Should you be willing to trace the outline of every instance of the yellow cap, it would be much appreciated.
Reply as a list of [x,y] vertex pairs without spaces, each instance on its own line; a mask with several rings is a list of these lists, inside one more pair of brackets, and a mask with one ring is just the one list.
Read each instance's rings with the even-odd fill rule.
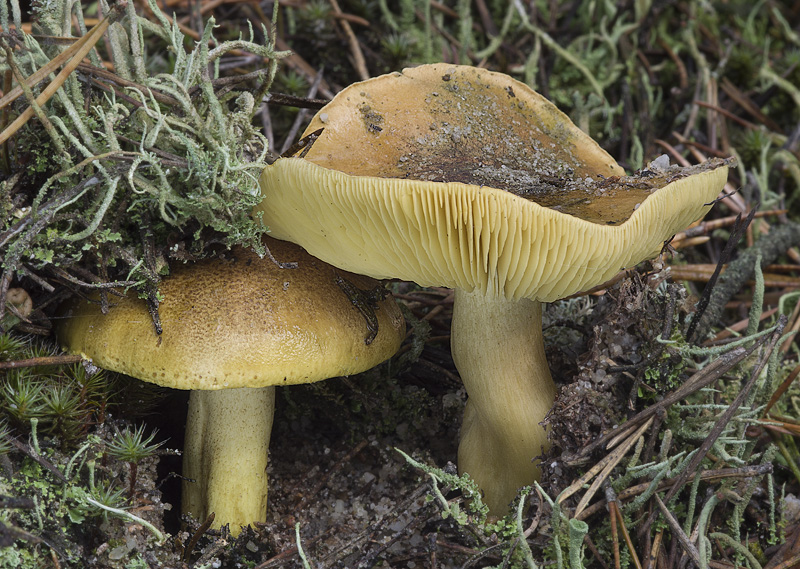
[[366,291],[380,285],[370,278],[337,270],[290,243],[269,239],[266,243],[279,262],[298,262],[298,269],[283,268],[247,249],[233,249],[232,260],[212,259],[181,267],[160,283],[159,291],[163,298],[158,309],[163,331],[157,336],[146,303],[132,292],[123,298],[110,297],[111,307],[104,316],[98,304],[74,299],[62,312],[56,334],[67,352],[83,354],[99,366],[167,387],[194,390],[300,384],[364,371],[391,357],[401,344],[405,331],[404,319],[391,296],[364,308],[377,319],[378,333],[368,345],[368,321],[344,289],[353,287]]

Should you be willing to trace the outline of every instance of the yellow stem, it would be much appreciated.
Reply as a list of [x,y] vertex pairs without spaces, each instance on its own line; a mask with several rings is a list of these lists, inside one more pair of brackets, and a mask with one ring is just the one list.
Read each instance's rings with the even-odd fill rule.
[[469,397],[465,411],[458,456],[460,471],[469,473],[484,492],[484,500],[493,515],[504,515],[518,488],[532,483],[540,476],[538,461],[532,461],[548,447],[545,429],[539,424],[552,406],[556,390],[551,378],[544,351],[541,324],[541,303],[525,299],[514,301],[456,290],[451,335],[452,354]]

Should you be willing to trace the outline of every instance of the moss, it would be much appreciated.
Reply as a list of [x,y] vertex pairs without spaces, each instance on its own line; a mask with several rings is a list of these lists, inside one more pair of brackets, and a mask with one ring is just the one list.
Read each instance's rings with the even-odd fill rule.
[[[125,468],[123,463],[103,458],[102,468],[99,461],[103,455],[104,440],[97,436],[89,436],[89,442],[73,453],[61,453],[51,439],[43,438],[38,443],[43,449],[36,459],[26,457],[17,462],[16,471],[2,483],[2,493],[6,501],[16,500],[25,507],[0,509],[0,522],[15,529],[11,531],[21,536],[12,546],[0,550],[0,559],[21,561],[23,568],[49,566],[52,561],[50,549],[56,554],[62,567],[85,568],[88,551],[106,543],[120,542],[130,549],[150,549],[156,542],[147,530],[131,532],[103,507],[108,506],[122,512],[133,504],[127,503],[120,486]],[[156,495],[151,488],[139,485],[139,495],[148,497],[150,504]],[[122,563],[133,559],[126,555],[116,558],[120,563],[110,562],[107,567],[122,567]],[[142,519],[126,514],[128,522],[149,523]],[[140,556],[135,551],[133,560]],[[50,466],[45,469],[43,460]]]

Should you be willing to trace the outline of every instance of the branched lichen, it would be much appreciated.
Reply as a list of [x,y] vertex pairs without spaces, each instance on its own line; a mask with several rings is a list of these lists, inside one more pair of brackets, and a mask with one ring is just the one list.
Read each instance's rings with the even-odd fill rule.
[[[186,38],[175,22],[171,23],[154,2],[148,3],[156,21],[149,21],[135,14],[131,2],[121,11],[101,3],[102,12],[112,19],[106,38],[91,51],[95,65],[101,62],[103,53],[114,63],[114,74],[84,66],[69,76],[54,96],[12,138],[23,177],[13,191],[27,198],[15,198],[25,214],[6,219],[0,238],[3,273],[9,276],[27,266],[43,274],[59,269],[95,267],[98,282],[106,274],[154,286],[169,255],[203,255],[208,242],[243,243],[260,249],[260,234],[265,230],[248,215],[259,198],[257,180],[269,152],[267,140],[251,122],[276,72],[276,61],[286,53],[274,49],[274,31],[261,27],[265,43],[256,42],[252,28],[248,37],[221,42],[214,38],[214,19],[209,20],[193,49],[186,51]],[[220,59],[235,50],[247,51],[264,60],[267,70],[256,85],[243,84],[239,91],[216,87]],[[0,71],[15,64],[21,80],[59,54],[57,49],[21,32],[4,33],[0,40],[6,47],[20,37],[25,48],[0,58]],[[72,28],[71,12],[84,22],[81,3],[58,0],[37,4],[37,23],[44,34],[68,37],[82,32]],[[153,42],[153,34],[167,41],[166,49],[175,56],[172,68],[153,73],[143,41]],[[57,152],[46,152],[38,143],[44,125]],[[140,233],[147,227],[153,259]],[[32,92],[18,102],[27,103],[37,94]]]

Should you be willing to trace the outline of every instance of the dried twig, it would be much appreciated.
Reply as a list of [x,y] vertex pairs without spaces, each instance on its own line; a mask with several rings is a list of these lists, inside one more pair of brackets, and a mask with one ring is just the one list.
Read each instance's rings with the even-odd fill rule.
[[[84,36],[72,45],[75,49],[67,59],[62,70],[57,74],[55,78],[35,99],[35,104],[40,106],[50,99],[63,84],[67,78],[77,67],[83,59],[100,39],[114,19],[118,17],[125,5],[124,2],[115,6],[106,18],[105,18]],[[0,135],[0,143],[4,142],[16,133],[34,114],[34,109],[32,105],[18,116]],[[8,96],[3,98],[3,102],[8,98],[7,104],[12,101],[24,91],[20,86],[17,94],[15,89]],[[25,81],[28,86],[39,82],[41,78],[32,77]],[[46,77],[52,70],[44,74],[42,78]]]
[[664,517],[683,548],[698,568],[701,566],[699,553],[694,545],[659,496],[655,493],[654,497]]
[[642,569],[642,566],[626,526],[624,520],[621,510],[620,510],[616,501],[613,501],[609,503],[610,514],[615,517],[618,523],[618,527],[622,534],[636,569]]
[[[757,208],[754,208],[743,223],[740,215],[737,216],[730,234],[730,236],[721,254],[714,272],[710,278],[701,298],[697,304],[697,309],[690,322],[686,334],[687,341],[692,342],[697,338],[704,338],[707,327],[702,327],[698,330],[702,318],[711,302],[712,294],[723,266],[727,263],[732,256],[737,245],[743,233],[749,225]],[[719,314],[715,304],[715,309],[711,312],[715,317],[712,321],[716,322]],[[711,320],[711,316],[706,321]]]
[[[729,479],[745,479],[763,475],[773,472],[773,466],[770,462],[766,464],[736,468],[727,468],[712,470],[703,470],[697,475],[701,481],[706,482]],[[651,482],[646,482],[624,489],[615,495],[618,500],[626,500],[647,491],[651,486]],[[578,519],[585,520],[600,511],[605,506],[605,502],[601,499],[582,511],[580,515],[574,517]],[[671,478],[660,482],[655,491],[661,491],[674,485],[677,478]]]
[[61,471],[51,462],[33,450],[26,444],[22,443],[12,436],[7,436],[5,440],[18,450],[22,452],[50,472],[61,482],[65,484],[68,482],[67,479]]
[[208,530],[213,522],[216,514],[212,512],[192,535],[188,543],[184,548],[180,558],[184,561],[188,561],[199,540]]
[[344,15],[336,0],[329,0],[334,13],[337,17],[338,22],[347,37],[353,61],[354,66],[359,76],[362,81],[367,79],[371,76],[366,66],[366,62],[357,37],[356,37],[348,20],[340,17]]
[[625,442],[591,468],[581,477],[559,494],[558,501],[562,503],[585,485],[590,480],[599,474],[596,480],[586,492],[575,509],[574,516],[577,517],[586,506],[597,491],[606,480],[611,472],[633,446],[652,423],[654,417],[650,417],[632,434],[628,437]]
[[[283,155],[291,146],[305,120],[307,113],[307,109],[301,109],[297,114],[296,118],[288,132],[281,147],[279,154]],[[312,100],[316,95],[321,83],[323,75],[322,69],[319,72],[315,74],[314,80],[305,97]]]
[[59,355],[55,356],[39,357],[21,360],[0,362],[0,370],[9,369],[16,369],[30,367],[57,365],[65,365],[77,363],[83,360],[83,357],[79,355]]
[[617,524],[617,518],[616,511],[618,511],[617,498],[613,489],[608,481],[604,482],[605,497],[608,508],[611,532],[614,560],[614,565],[615,569],[620,569],[620,559],[619,538]]

